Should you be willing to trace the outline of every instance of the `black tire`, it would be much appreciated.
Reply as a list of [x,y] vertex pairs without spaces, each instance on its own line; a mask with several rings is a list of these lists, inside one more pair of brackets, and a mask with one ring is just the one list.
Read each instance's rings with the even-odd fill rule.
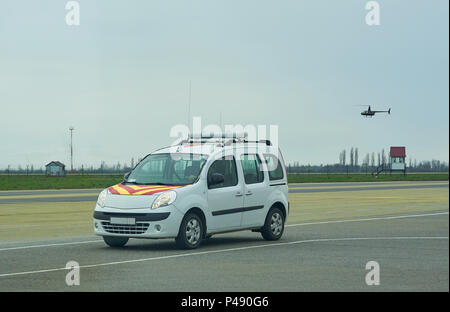
[[261,230],[261,234],[264,239],[271,241],[280,239],[284,231],[284,224],[285,220],[284,215],[280,209],[275,207],[270,209],[266,217],[265,223]]
[[193,249],[197,248],[200,244],[202,240],[204,227],[202,220],[197,214],[193,213],[188,213],[183,219],[181,223],[179,233],[175,240],[177,246],[182,249]]
[[113,247],[123,247],[128,242],[129,238],[127,237],[123,237],[107,236],[103,236],[104,241],[108,246]]

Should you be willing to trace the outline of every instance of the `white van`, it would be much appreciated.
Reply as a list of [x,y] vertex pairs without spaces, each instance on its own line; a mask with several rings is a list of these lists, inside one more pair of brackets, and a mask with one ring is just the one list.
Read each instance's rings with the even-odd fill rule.
[[100,192],[94,213],[94,233],[103,236],[105,243],[112,247],[123,247],[130,238],[174,238],[179,248],[190,249],[198,247],[203,239],[209,238],[215,234],[243,230],[259,231],[265,240],[277,240],[282,236],[285,222],[289,212],[287,173],[283,158],[279,149],[272,146],[271,142],[267,140],[249,142],[245,137],[207,137],[202,136],[188,138],[177,145],[158,150],[148,155],[130,172],[126,174],[122,183],[110,187]]

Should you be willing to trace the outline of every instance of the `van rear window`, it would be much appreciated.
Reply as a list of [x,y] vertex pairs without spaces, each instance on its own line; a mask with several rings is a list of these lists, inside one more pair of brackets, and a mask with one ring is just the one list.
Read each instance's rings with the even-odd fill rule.
[[264,155],[268,169],[269,177],[270,180],[280,180],[284,178],[284,171],[281,164],[280,160],[274,155],[270,154],[264,154]]

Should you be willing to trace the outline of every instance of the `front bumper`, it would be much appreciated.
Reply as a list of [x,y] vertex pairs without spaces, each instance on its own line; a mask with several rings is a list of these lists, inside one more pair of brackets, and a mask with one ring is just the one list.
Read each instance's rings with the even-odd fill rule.
[[[157,211],[148,209],[130,209],[102,208],[97,205],[94,212],[94,231],[96,235],[105,236],[120,236],[140,238],[173,238],[177,236],[183,216],[175,207],[169,206]],[[111,221],[111,217],[116,218],[133,218],[136,224],[115,224]]]

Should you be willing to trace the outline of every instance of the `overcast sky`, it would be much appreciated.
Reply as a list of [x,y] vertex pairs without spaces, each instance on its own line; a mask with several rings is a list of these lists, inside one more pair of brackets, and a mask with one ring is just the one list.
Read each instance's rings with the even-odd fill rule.
[[[418,160],[437,159],[449,161],[449,15],[449,0],[418,1],[406,0],[380,0],[381,26],[368,26],[365,22],[365,1],[237,0],[107,1],[80,0],[80,26],[67,26],[65,20],[65,0],[1,0],[0,5],[0,168],[31,164],[37,169],[53,159],[70,164],[69,126],[74,125],[74,164],[98,166],[102,160],[111,164],[128,162],[174,141],[168,136],[172,126],[187,122],[187,106],[190,80],[192,84],[191,116],[201,116],[204,124],[219,123],[220,111],[224,124],[278,125],[280,146],[287,161],[316,164],[338,162],[340,150],[358,146],[360,159],[368,152],[377,152],[392,145],[405,145],[408,155]],[[372,109],[392,109],[392,114],[365,118],[359,114],[364,108],[356,105],[372,105]]]

